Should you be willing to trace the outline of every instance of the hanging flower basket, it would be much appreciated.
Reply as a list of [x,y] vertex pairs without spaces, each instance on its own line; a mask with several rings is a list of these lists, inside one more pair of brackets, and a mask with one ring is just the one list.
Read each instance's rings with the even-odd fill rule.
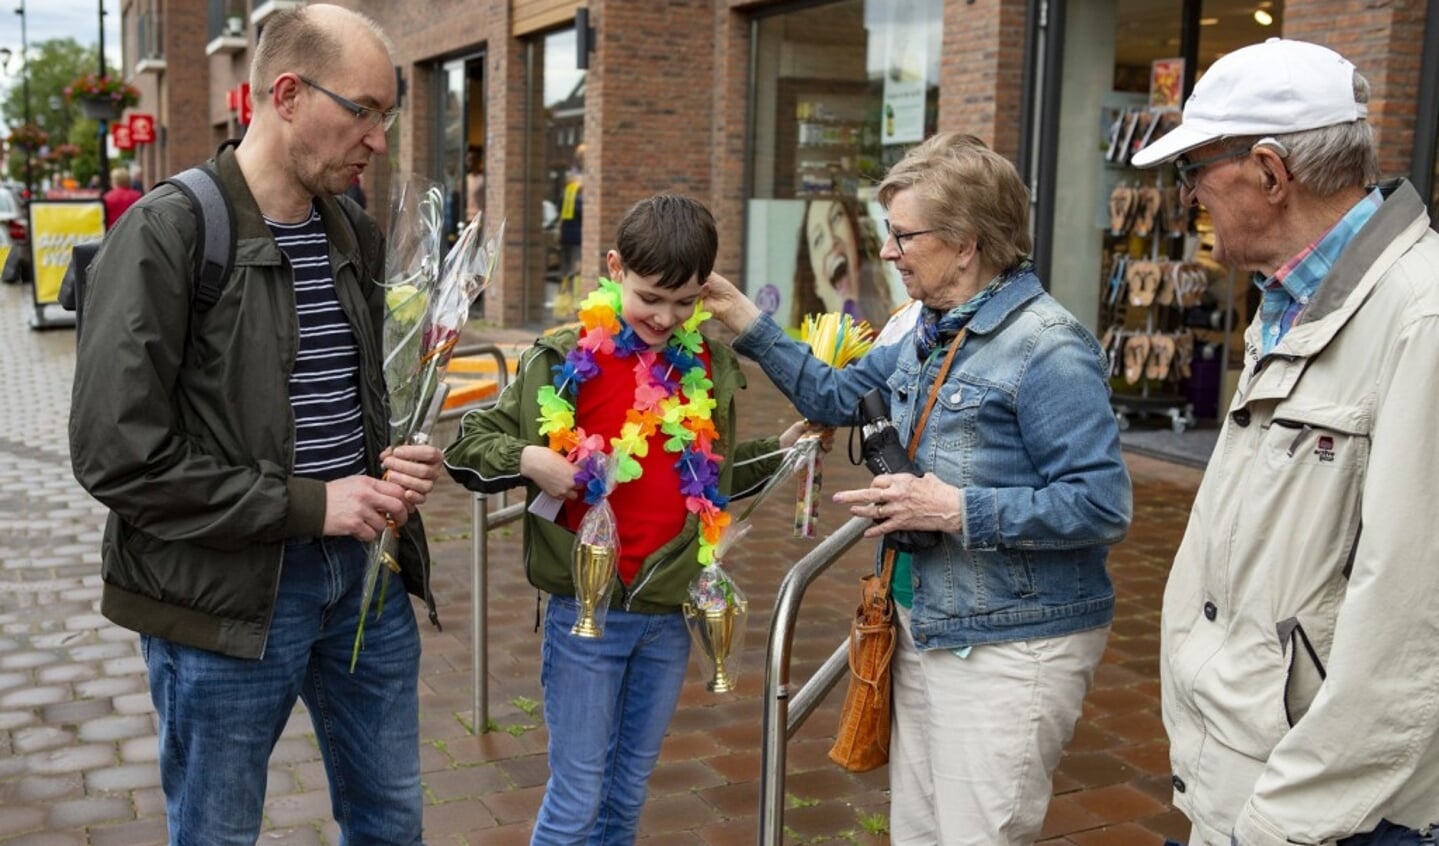
[[14,128],[9,135],[9,142],[12,147],[32,154],[38,152],[48,141],[48,134],[34,123],[27,123]]
[[120,117],[123,107],[119,105],[117,101],[105,98],[85,97],[78,100],[82,112],[85,116],[95,120],[113,121]]
[[123,111],[138,104],[140,97],[139,89],[118,77],[89,73],[79,77],[62,90],[68,100],[79,101],[82,112],[88,117],[98,120],[112,120],[118,118]]

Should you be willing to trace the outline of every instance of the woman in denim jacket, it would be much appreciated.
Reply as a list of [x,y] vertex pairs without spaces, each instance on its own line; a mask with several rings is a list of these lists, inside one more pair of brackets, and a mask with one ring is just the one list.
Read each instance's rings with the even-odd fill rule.
[[897,530],[938,532],[939,544],[897,558],[893,590],[898,608],[898,644],[893,661],[894,717],[890,751],[893,844],[1032,844],[1040,830],[1052,790],[1052,779],[1103,651],[1113,613],[1113,589],[1106,571],[1108,546],[1124,538],[1132,514],[1131,487],[1108,398],[1106,358],[1092,334],[1043,290],[1029,260],[1028,194],[1012,165],[971,136],[946,132],[918,146],[893,168],[878,189],[889,216],[882,258],[894,262],[910,296],[924,305],[911,335],[875,349],[843,371],[827,367],[720,276],[710,276],[705,304],[736,333],[735,350],[755,360],[807,418],[828,425],[854,424],[859,399],[878,387],[903,443],[907,443],[951,345],[959,345],[920,436],[914,462],[923,475],[880,475],[867,489],[837,493],[834,499],[875,522],[865,535],[880,538]]

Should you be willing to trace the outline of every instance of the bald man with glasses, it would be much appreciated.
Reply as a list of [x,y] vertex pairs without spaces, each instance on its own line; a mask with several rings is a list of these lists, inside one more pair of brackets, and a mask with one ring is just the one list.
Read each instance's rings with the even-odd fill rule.
[[95,260],[78,349],[70,429],[74,471],[86,489],[111,509],[102,550],[102,614],[139,634],[159,726],[159,761],[171,844],[254,845],[261,831],[269,759],[298,699],[305,701],[326,766],[332,807],[344,843],[419,846],[422,824],[418,721],[419,632],[413,607],[402,594],[367,622],[358,665],[349,671],[370,542],[396,524],[402,588],[424,600],[435,623],[426,541],[416,512],[439,475],[441,453],[431,445],[390,448],[381,359],[383,240],[374,221],[342,194],[387,148],[386,133],[399,113],[390,44],[375,22],[337,6],[318,4],[283,10],[266,20],[251,70],[255,117],[242,141],[224,146],[209,164],[230,208],[235,258],[213,305],[196,305],[197,210],[174,185],[160,184],[119,219]]

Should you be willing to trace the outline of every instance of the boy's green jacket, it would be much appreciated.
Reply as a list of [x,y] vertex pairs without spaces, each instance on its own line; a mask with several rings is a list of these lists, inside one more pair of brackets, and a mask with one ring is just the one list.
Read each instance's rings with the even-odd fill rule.
[[[551,367],[561,364],[578,339],[578,328],[567,328],[542,338],[522,356],[515,379],[501,392],[497,405],[465,414],[458,438],[445,451],[445,465],[454,479],[471,490],[493,494],[525,483],[527,505],[539,494],[539,489],[520,474],[521,453],[527,445],[548,445],[548,438],[539,433],[538,389],[552,381]],[[781,463],[777,436],[733,444],[736,420],[734,394],[747,385],[735,355],[726,346],[706,340],[711,360],[715,424],[719,437],[714,450],[722,456],[720,490],[734,499],[756,494]],[[611,605],[642,613],[674,612],[687,598],[687,585],[700,570],[697,562],[698,518],[689,513],[681,533],[649,556],[631,586],[613,591]],[[532,585],[553,595],[574,596],[570,559],[575,536],[570,530],[526,510],[524,517],[524,554],[527,577]]]

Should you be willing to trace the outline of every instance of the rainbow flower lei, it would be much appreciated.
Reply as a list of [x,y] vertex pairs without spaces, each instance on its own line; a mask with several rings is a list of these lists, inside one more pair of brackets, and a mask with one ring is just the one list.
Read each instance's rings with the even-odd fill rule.
[[605,451],[604,437],[588,434],[575,424],[575,399],[582,384],[598,374],[597,353],[636,359],[634,404],[627,414],[619,436],[610,439],[610,461],[615,486],[643,475],[638,459],[648,455],[650,437],[659,432],[668,436],[662,448],[680,456],[676,463],[686,510],[697,515],[700,523],[699,564],[714,564],[715,549],[731,516],[724,510],[729,500],[718,489],[722,457],[712,451],[718,434],[711,416],[717,402],[709,394],[713,385],[699,356],[705,343],[697,327],[711,316],[700,306],[671,336],[664,350],[657,354],[621,319],[622,287],[611,280],[601,277],[598,289],[582,300],[578,315],[583,327],[577,346],[567,354],[564,364],[553,366],[553,383],[539,389],[540,433],[549,437],[549,446],[577,465],[576,481],[585,488],[585,502],[592,505],[600,501],[610,490],[601,457]]

